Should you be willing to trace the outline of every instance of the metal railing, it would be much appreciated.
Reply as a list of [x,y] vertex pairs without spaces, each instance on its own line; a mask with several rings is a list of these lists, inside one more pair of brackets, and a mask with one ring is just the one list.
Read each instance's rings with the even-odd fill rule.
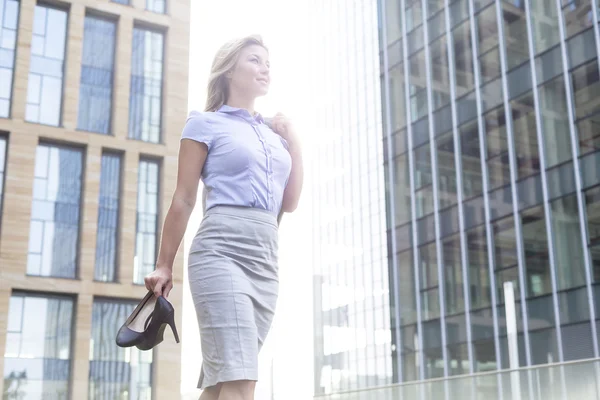
[[342,392],[333,394],[315,396],[315,399],[324,400],[451,400],[457,399],[464,400],[560,400],[568,399],[579,400],[593,400],[600,399],[600,359],[581,361],[490,372],[440,379],[406,383],[368,389]]

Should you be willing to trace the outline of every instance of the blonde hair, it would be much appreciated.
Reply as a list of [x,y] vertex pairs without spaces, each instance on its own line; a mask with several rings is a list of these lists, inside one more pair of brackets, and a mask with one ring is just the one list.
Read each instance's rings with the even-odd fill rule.
[[207,92],[207,98],[205,111],[216,111],[227,102],[228,98],[229,84],[226,74],[234,68],[238,60],[241,51],[245,48],[252,45],[258,45],[267,49],[260,35],[251,35],[246,37],[228,42],[219,49],[213,61],[210,74]]

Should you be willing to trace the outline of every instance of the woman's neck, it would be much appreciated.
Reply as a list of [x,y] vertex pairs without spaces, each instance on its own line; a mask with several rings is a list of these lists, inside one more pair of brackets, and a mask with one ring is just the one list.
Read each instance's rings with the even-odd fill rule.
[[255,101],[253,98],[248,99],[238,95],[231,93],[227,100],[226,105],[236,108],[245,109],[252,115],[256,114],[255,113],[254,105]]

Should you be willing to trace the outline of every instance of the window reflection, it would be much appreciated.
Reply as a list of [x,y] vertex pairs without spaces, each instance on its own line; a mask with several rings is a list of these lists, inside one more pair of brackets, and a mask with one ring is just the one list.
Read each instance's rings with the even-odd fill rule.
[[455,162],[455,150],[452,131],[436,139],[438,171],[438,185],[439,207],[442,209],[449,207],[457,203],[456,167]]
[[562,10],[564,19],[565,29],[565,35],[567,39],[592,26],[593,26],[593,15],[590,0],[572,0],[570,1],[562,0],[563,8]]
[[493,222],[492,226],[494,249],[496,284],[498,295],[498,303],[504,303],[504,291],[503,287],[505,282],[512,282],[515,292],[515,299],[520,299],[520,286],[518,272],[518,261],[515,231],[514,218],[510,216]]
[[473,121],[460,127],[461,158],[463,179],[463,196],[467,199],[479,195],[483,193],[483,184],[481,168],[481,159],[479,133],[477,121]]
[[583,256],[583,245],[579,223],[578,209],[576,195],[572,195],[560,198],[551,202],[552,222],[554,241],[554,247],[556,262],[557,283],[559,290],[580,286],[585,284],[585,266]]
[[456,235],[446,238],[443,242],[444,272],[445,286],[446,314],[450,315],[465,311],[464,291],[460,247],[460,235]]
[[149,400],[153,397],[151,391],[152,383],[152,351],[142,352],[135,348],[119,348],[114,341],[114,335],[136,306],[128,302],[121,302],[110,300],[94,300],[92,311],[92,329],[90,343],[89,400],[109,399],[142,399]]
[[454,62],[455,60],[456,97],[459,97],[468,93],[473,90],[474,86],[473,53],[470,25],[469,20],[453,30]]
[[511,102],[512,115],[517,167],[517,178],[521,179],[540,172],[540,164],[536,126],[533,93],[529,93]]
[[510,70],[528,60],[529,58],[529,49],[527,37],[527,24],[525,12],[525,5],[524,1],[511,1],[513,2],[501,1],[503,19],[504,39],[506,47],[506,54],[507,70]]
[[131,83],[129,124],[129,138],[155,143],[161,141],[162,105],[163,55],[164,37],[163,33],[135,27],[133,31]]
[[420,284],[421,306],[422,316],[423,320],[430,320],[440,317],[438,266],[435,242],[419,248],[421,281]]
[[572,85],[574,96],[576,125],[578,133],[580,150],[581,155],[600,149],[600,132],[597,127],[600,126],[600,102],[598,102],[598,94],[600,91],[600,79],[597,59],[576,69],[571,73]]
[[417,321],[416,295],[415,286],[415,281],[413,259],[411,250],[398,254],[398,281],[400,300],[400,326],[410,325]]
[[73,320],[73,300],[65,296],[54,296],[48,297],[30,294],[12,293],[9,304],[8,322],[4,360],[4,386],[3,399],[44,399],[52,392],[56,398],[65,399],[70,397],[69,384],[71,376],[71,353]]
[[597,283],[600,282],[600,186],[590,189],[585,192],[585,196],[588,232],[589,236],[589,250],[591,255],[592,269],[592,280]]
[[427,94],[425,52],[421,51],[413,56],[409,61],[410,65],[410,103],[411,121],[414,122],[428,114]]
[[487,247],[485,226],[484,225],[472,229],[466,233],[467,243],[467,263],[469,270],[469,293],[471,304],[471,309],[475,310],[481,308],[491,305],[491,288],[489,274],[487,254],[488,254]]
[[404,64],[400,63],[391,68],[389,72],[390,103],[391,113],[390,117],[392,126],[392,131],[394,132],[406,126],[406,106],[405,93]]
[[396,157],[393,164],[395,181],[394,188],[395,216],[395,221],[396,225],[401,225],[410,221],[411,217],[410,184],[409,175],[410,171],[408,161],[408,154],[406,153]]
[[152,160],[140,160],[138,175],[137,229],[136,230],[136,245],[134,265],[134,283],[143,284],[145,276],[154,270],[156,260],[158,219],[158,201],[159,179],[159,162]]
[[434,110],[438,109],[450,103],[450,80],[448,67],[449,63],[447,48],[447,40],[445,36],[431,44],[430,49],[431,57],[432,73],[432,88],[433,106]]
[[98,214],[98,222],[96,248],[96,258],[94,279],[101,281],[116,281],[116,275],[118,240],[118,226],[120,206],[121,164],[121,157],[116,154],[106,153],[102,155],[101,165],[100,188]]
[[477,17],[477,33],[478,37],[479,61],[481,76],[481,83],[482,85],[500,75],[499,40],[499,34],[495,6],[492,5],[480,13]]
[[68,278],[75,278],[77,273],[78,245],[80,218],[80,206],[83,156],[81,151],[73,148],[42,144],[37,147],[35,166],[35,174],[31,215],[27,271],[29,275],[50,276]]
[[15,53],[17,34],[17,26],[19,19],[19,2],[14,0],[0,0],[0,82],[4,82],[0,87],[0,118],[7,118],[10,114],[10,108],[12,96],[12,90],[13,74],[15,62]]
[[90,16],[85,17],[81,76],[78,118],[78,129],[94,132],[108,134],[110,130],[112,107],[112,95],[115,47],[116,23],[106,19]]
[[38,4],[35,8],[33,34],[31,48],[31,56],[25,117],[26,121],[56,126],[60,125],[61,119],[62,97],[67,25],[67,12],[62,10]]
[[544,146],[546,154],[546,162],[548,168],[571,159],[571,145],[569,133],[568,112],[566,101],[566,95],[564,81],[562,76],[540,86],[539,90],[540,110],[541,117],[544,134]]
[[402,35],[401,4],[401,0],[393,0],[385,2],[385,8],[384,15],[386,19],[385,24],[386,34],[388,43],[385,44],[389,47],[393,43],[401,39]]
[[432,173],[430,147],[430,143],[427,143],[414,151],[415,173],[416,209],[417,219],[433,212],[433,196]]
[[559,21],[556,3],[554,0],[536,0],[534,1],[530,1],[530,8],[532,27],[534,45],[536,54],[541,53],[553,47],[559,43],[560,37]]
[[489,179],[489,189],[491,190],[510,183],[510,168],[508,146],[508,141],[506,129],[506,117],[504,111],[504,107],[500,107],[484,116],[485,122],[487,145],[487,159]]
[[544,210],[542,206],[538,206],[522,212],[521,216],[522,232],[527,284],[527,296],[533,297],[551,293],[552,289],[547,236]]

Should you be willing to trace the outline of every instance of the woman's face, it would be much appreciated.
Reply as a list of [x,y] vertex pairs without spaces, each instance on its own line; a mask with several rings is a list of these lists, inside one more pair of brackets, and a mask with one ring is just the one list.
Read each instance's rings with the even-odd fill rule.
[[248,96],[257,97],[262,96],[267,94],[270,83],[270,76],[269,72],[270,66],[267,50],[261,46],[257,45],[252,45],[244,48],[241,52],[236,65],[230,74],[230,80],[231,90],[239,93],[243,93]]

